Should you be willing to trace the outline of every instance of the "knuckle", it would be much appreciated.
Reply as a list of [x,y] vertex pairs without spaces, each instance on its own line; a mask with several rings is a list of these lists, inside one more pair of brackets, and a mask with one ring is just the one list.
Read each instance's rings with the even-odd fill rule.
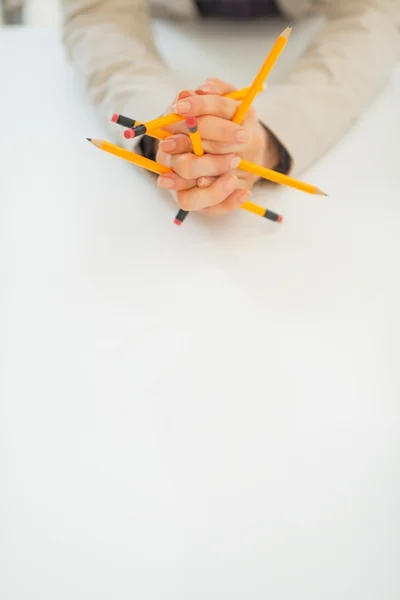
[[223,123],[223,125],[221,125],[221,137],[224,139],[231,139],[234,134],[234,133],[232,130],[232,126],[230,122],[226,122],[228,123]]
[[223,115],[222,113],[223,118],[230,119],[231,119],[232,115],[232,101],[227,98],[221,97],[222,103],[221,108]]
[[208,199],[207,206],[214,206],[221,203],[224,199],[220,189],[218,187],[214,187],[214,188],[207,198]]
[[217,176],[222,173],[230,169],[226,166],[227,164],[226,158],[223,156],[220,157],[213,157],[209,164],[209,171],[208,175],[211,176]]
[[156,158],[156,162],[157,162],[165,166],[168,166],[168,155],[164,154],[162,150],[161,149],[157,151]]
[[182,178],[187,179],[191,179],[191,160],[190,156],[186,154],[183,154],[176,157],[175,162],[175,170]]
[[214,140],[211,140],[207,142],[207,151],[212,154],[219,154],[220,152],[220,143]]

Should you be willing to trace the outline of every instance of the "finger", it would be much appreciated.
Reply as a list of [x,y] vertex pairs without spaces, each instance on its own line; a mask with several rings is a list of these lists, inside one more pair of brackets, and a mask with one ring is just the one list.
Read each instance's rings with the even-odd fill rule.
[[229,173],[220,177],[206,189],[195,187],[187,191],[181,192],[177,194],[177,200],[180,207],[184,210],[189,211],[201,209],[218,204],[226,199],[236,189],[238,181],[237,177]]
[[175,103],[174,108],[175,113],[186,117],[191,116],[212,115],[229,120],[232,118],[235,113],[238,106],[238,102],[232,99],[216,95],[195,95],[179,100]]
[[224,95],[237,90],[234,86],[221,80],[217,78],[209,78],[204,81],[204,83],[194,92],[198,93],[199,91],[208,94]]
[[156,154],[156,162],[169,168],[171,168],[171,159],[172,161],[170,154],[164,153],[160,145]]
[[163,115],[164,116],[168,115],[174,112],[174,107],[175,103],[182,99],[183,99],[192,95],[196,92],[189,90],[183,90],[177,94],[171,104],[170,103],[164,112]]
[[[173,191],[180,191],[188,189],[197,185],[196,179],[185,179],[181,177],[176,173],[171,170],[171,172],[162,175],[158,177],[157,184],[159,187]],[[157,153],[156,160],[159,163],[171,168],[171,156],[164,153],[159,149]]]
[[228,155],[216,155],[208,154],[198,157],[191,153],[170,156],[171,166],[172,170],[176,172],[181,177],[188,180],[192,179],[196,179],[203,176],[217,176],[226,173],[235,169],[240,165],[240,158],[232,154]]
[[174,103],[179,100],[183,99],[195,94],[195,92],[191,90],[182,90],[176,97]]
[[[247,190],[251,194],[249,190],[253,184],[250,174],[242,171],[233,171],[230,173],[238,177],[237,189]],[[207,188],[218,178],[214,177],[202,177],[197,179],[196,183],[197,187],[202,188]]]
[[[235,132],[250,130],[251,127],[256,125],[259,123],[256,110],[252,105],[246,114],[245,118],[241,124],[241,126],[237,126],[236,124],[232,123],[236,127],[232,127],[230,131],[231,133],[230,139],[228,143],[232,143],[232,137]],[[187,128],[184,120],[170,126],[163,128],[172,134],[170,135],[181,133],[187,133]],[[210,121],[211,128],[207,128],[206,130],[200,131],[201,135],[206,139],[211,135],[212,137],[214,129]],[[202,116],[198,118],[199,128],[204,118],[215,118],[211,116]],[[167,114],[174,111],[173,106],[168,108]],[[214,140],[217,136],[214,135],[214,137],[209,138]],[[226,152],[226,149],[221,149],[221,152]],[[240,134],[244,136],[243,139],[245,139],[245,134]],[[231,149],[231,151],[240,151]],[[239,142],[243,144],[247,142]],[[230,122],[229,118],[227,121]],[[220,153],[216,151],[215,153]]]
[[[168,138],[160,143],[159,148],[165,154],[175,155],[193,152],[192,142],[188,136],[184,134],[176,134]],[[235,143],[226,143],[218,141],[204,139],[200,130],[204,152],[211,154],[220,154],[243,153],[245,150],[247,145],[244,143],[233,142]],[[209,126],[210,135],[212,135],[212,127]],[[243,140],[248,137],[243,136]],[[250,139],[250,135],[248,135],[249,141]]]
[[202,209],[201,213],[207,216],[214,216],[225,215],[233,212],[241,207],[244,202],[250,200],[251,193],[247,190],[242,190],[238,189],[240,190],[236,190],[222,202],[213,206]]
[[160,175],[157,180],[157,186],[161,188],[177,192],[187,190],[197,186],[197,182],[195,179],[189,180],[184,179],[175,173],[171,172],[171,173]]
[[206,188],[210,186],[216,179],[216,177],[202,177],[198,179],[197,180],[197,186],[201,188]]
[[[215,141],[221,143],[240,146],[237,152],[243,152],[245,144],[248,144],[250,140],[250,134],[245,128],[234,123],[229,120],[214,116],[202,116],[197,119],[198,128],[202,139],[203,140]],[[174,125],[174,133],[176,134],[187,133],[187,126],[185,122],[179,122]]]
[[188,153],[192,151],[193,149],[192,143],[188,135],[183,134],[179,134],[173,135],[164,140],[160,143],[159,148],[164,154],[171,154],[171,155]]

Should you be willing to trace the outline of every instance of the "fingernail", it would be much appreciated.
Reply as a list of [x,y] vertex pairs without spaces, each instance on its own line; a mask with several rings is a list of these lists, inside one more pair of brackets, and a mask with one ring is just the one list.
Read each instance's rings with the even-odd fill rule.
[[236,136],[236,140],[240,143],[244,143],[248,142],[250,138],[250,134],[245,130],[240,130],[242,131],[237,132]]
[[177,144],[176,140],[170,139],[167,140],[165,140],[160,143],[160,149],[166,152],[170,152],[176,149]]
[[230,165],[231,167],[231,169],[236,169],[239,165],[241,161],[242,160],[238,157],[234,157],[231,161]]
[[230,176],[229,179],[226,179],[223,186],[226,193],[227,192],[228,193],[233,192],[237,185],[238,179],[236,176]]
[[206,92],[204,91],[200,88],[199,88],[195,90],[195,93],[198,95],[206,95]]
[[184,90],[180,92],[177,98],[177,100],[180,100],[188,97],[192,95],[190,91],[188,90]]
[[191,104],[188,102],[179,102],[175,104],[174,109],[176,113],[180,114],[184,114],[190,111],[191,107]]
[[175,183],[173,179],[166,177],[162,177],[162,176],[158,178],[157,183],[158,186],[165,189],[171,189],[174,187]]

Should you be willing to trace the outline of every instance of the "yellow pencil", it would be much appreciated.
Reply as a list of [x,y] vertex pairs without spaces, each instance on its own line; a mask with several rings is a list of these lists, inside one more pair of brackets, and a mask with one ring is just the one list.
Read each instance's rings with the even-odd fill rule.
[[[146,135],[155,139],[159,140],[163,140],[171,136],[172,134],[163,129],[159,128],[154,128],[156,129],[147,130]],[[132,129],[129,128],[124,131],[124,137],[127,139],[131,139],[135,136]],[[142,125],[142,123],[138,121],[136,121],[136,126],[141,125]]]
[[149,136],[159,140],[163,140],[169,137],[170,135],[170,133],[165,130],[158,128],[158,129],[148,132],[148,134]]
[[[204,151],[199,130],[198,131],[197,119],[192,117],[186,119],[186,123],[188,127],[190,139],[191,139],[194,154],[197,156],[204,156]],[[189,212],[181,209],[178,212],[174,220],[175,224],[180,226],[187,216]]]
[[241,208],[248,211],[260,216],[276,222],[282,222],[283,218],[282,216],[261,206],[255,204],[249,201],[247,201],[242,204]]
[[311,194],[326,196],[329,195],[315,186],[295,179],[289,176],[244,160],[241,160],[238,168],[258,176],[264,179],[302,191]]
[[[175,134],[169,132],[165,132],[165,130],[161,129],[155,130],[149,129],[151,130],[147,130],[147,135],[154,137],[158,139],[165,139]],[[249,87],[241,89],[227,94],[226,93],[225,97],[236,100],[241,100],[245,97],[248,92],[250,88]],[[264,83],[260,90],[260,94],[267,87]],[[124,137],[131,137],[131,134],[128,134]],[[199,89],[196,93],[200,93]],[[184,118],[182,116],[182,121]]]
[[[91,138],[86,138],[91,144],[100,149],[130,162],[152,172],[159,174],[163,174],[172,172],[172,169],[125,149],[104,140],[100,140]],[[282,220],[282,217],[262,207],[258,207],[254,204],[250,202],[245,202],[242,206],[243,209],[271,220],[279,222]]]
[[159,175],[171,172],[171,169],[152,160],[146,158],[142,156],[113,144],[104,140],[93,139],[91,138],[85,138],[99,149],[124,159]]
[[[238,168],[259,176],[259,177],[306,192],[311,194],[322,195],[326,196],[327,194],[315,186],[302,182],[291,177],[258,165],[242,160]],[[155,173],[162,174],[173,172],[170,168],[106,141],[87,138],[91,143],[100,149],[124,159]]]
[[247,94],[243,99],[236,112],[232,120],[235,124],[241,124],[250,107],[261,87],[280,55],[287,43],[291,32],[291,27],[287,27],[281,34],[276,41],[271,51],[253,82]]
[[[243,100],[245,96],[249,93],[250,89],[250,87],[245,87],[247,88],[240,89],[233,92],[231,92],[225,95],[225,97],[236,100]],[[267,84],[263,83],[258,92],[259,93],[260,93],[265,90]]]
[[128,130],[130,132],[129,137],[131,138],[143,135],[152,130],[168,126],[185,120],[185,117],[180,115],[175,114],[171,114],[153,120],[136,126],[132,129]]
[[[163,133],[161,128],[166,127],[185,120],[185,116],[175,114],[171,114],[163,116],[148,122],[142,123],[121,115],[113,114],[112,121],[118,124],[128,127],[124,135],[127,139],[146,134],[159,139],[164,139],[172,134],[168,133]],[[228,98],[239,100],[244,99],[249,92],[251,88],[245,88],[224,95]],[[261,85],[258,89],[255,95],[256,95],[265,89],[265,85]]]
[[[141,122],[126,116],[120,114],[114,113],[111,119],[111,121],[115,123],[124,127],[129,128],[124,132],[124,136],[128,139],[131,137],[128,132],[134,127],[138,125],[143,124]],[[148,135],[156,139],[162,140],[167,138],[169,136],[168,132],[161,129],[155,129],[148,133]]]
[[204,151],[201,138],[200,133],[198,129],[197,120],[196,118],[187,118],[186,121],[189,130],[189,134],[193,147],[193,151],[196,156],[204,156]]

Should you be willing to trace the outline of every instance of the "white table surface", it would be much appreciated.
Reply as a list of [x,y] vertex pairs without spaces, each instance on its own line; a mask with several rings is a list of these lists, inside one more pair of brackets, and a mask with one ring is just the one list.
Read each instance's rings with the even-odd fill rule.
[[[65,59],[55,33],[15,30],[0,33],[1,128],[0,165],[0,358],[0,596],[2,600],[59,600],[63,599],[218,600],[398,600],[400,593],[399,461],[400,457],[399,299],[400,215],[399,183],[400,79],[399,71],[344,141],[302,178],[330,191],[329,199],[314,198],[286,189],[262,189],[255,199],[284,214],[282,227],[241,211],[230,218],[207,220],[192,215],[179,230],[172,223],[176,208],[169,196],[156,189],[152,177],[90,146],[84,137],[105,135]],[[195,71],[224,76],[242,85],[255,70],[281,23],[257,24],[246,33],[241,48],[250,62],[235,68],[233,52],[225,52],[210,28],[159,25],[156,32],[168,40],[170,60],[185,68],[197,56]],[[226,47],[235,48],[235,29],[223,32]],[[304,44],[303,24],[291,43]],[[289,52],[278,68],[286,69],[294,55]]]

